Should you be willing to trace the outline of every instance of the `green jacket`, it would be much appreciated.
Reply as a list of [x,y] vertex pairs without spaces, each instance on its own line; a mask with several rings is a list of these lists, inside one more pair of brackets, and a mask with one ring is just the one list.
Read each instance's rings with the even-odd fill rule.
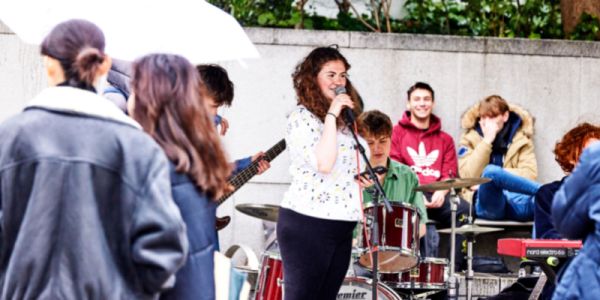
[[[402,203],[406,203],[416,208],[419,215],[421,224],[425,224],[428,219],[422,193],[413,190],[419,185],[418,176],[407,166],[390,159],[388,161],[388,170],[383,185],[384,191],[391,202]],[[372,200],[372,195],[366,188],[363,192],[363,201],[366,207]]]

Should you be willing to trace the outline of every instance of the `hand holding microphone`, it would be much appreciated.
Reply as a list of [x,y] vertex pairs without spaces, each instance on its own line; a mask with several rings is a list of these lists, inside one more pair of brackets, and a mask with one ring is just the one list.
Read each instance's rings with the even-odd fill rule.
[[331,104],[328,112],[334,114],[338,117],[341,113],[344,120],[346,124],[350,124],[354,123],[354,115],[352,109],[354,105],[353,101],[347,93],[345,86],[336,86],[335,91],[336,96],[333,100]]

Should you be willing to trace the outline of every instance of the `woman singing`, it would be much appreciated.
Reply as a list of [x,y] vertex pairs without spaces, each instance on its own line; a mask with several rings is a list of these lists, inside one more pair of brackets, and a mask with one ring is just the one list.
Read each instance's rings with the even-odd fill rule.
[[[357,173],[356,153],[354,149],[355,142],[348,128],[343,125],[340,115],[343,107],[350,107],[358,116],[361,109],[357,95],[353,88],[347,85],[347,71],[351,66],[335,47],[321,47],[313,50],[294,70],[293,81],[299,104],[289,115],[287,124],[286,141],[290,150],[292,182],[281,203],[277,231],[284,268],[284,294],[286,300],[299,299],[335,299],[347,271],[350,259],[353,230],[361,216],[360,197],[359,187],[352,177]],[[346,87],[348,94],[344,93],[336,95],[336,87]]]
[[154,54],[139,59],[134,63],[132,86],[133,94],[128,102],[130,115],[141,124],[144,130],[153,137],[163,149],[170,161],[170,173],[172,194],[186,224],[190,248],[187,263],[176,274],[175,288],[162,295],[161,299],[215,299],[213,256],[217,240],[215,221],[216,203],[210,200],[219,197],[227,187],[227,179],[231,170],[221,147],[217,132],[199,96],[199,81],[197,73],[193,66],[184,58],[176,55]]

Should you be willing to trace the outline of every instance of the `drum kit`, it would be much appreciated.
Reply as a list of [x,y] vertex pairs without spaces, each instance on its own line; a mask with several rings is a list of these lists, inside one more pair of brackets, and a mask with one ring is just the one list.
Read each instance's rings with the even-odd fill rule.
[[[469,223],[457,228],[455,222],[456,209],[458,202],[457,189],[481,184],[490,181],[486,178],[474,178],[460,179],[456,178],[420,186],[414,190],[424,191],[451,190],[451,207],[453,214],[453,220],[451,228],[439,230],[438,232],[451,234],[451,247],[450,264],[447,259],[424,257],[419,256],[419,217],[414,207],[403,203],[392,203],[392,210],[387,212],[383,205],[365,207],[366,230],[358,230],[357,243],[353,250],[351,266],[338,294],[338,299],[371,299],[374,281],[367,276],[357,276],[368,273],[373,267],[367,237],[371,235],[370,217],[375,209],[380,221],[377,224],[380,241],[378,249],[379,257],[377,265],[378,275],[377,289],[378,299],[388,300],[393,299],[423,299],[446,290],[449,298],[458,297],[458,278],[454,271],[454,240],[456,234],[464,235],[467,240],[467,269],[465,276],[467,299],[471,299],[471,283],[473,278],[472,263],[472,244],[476,234],[498,231],[503,229],[476,226],[472,224],[472,214],[469,215]],[[276,240],[263,253],[261,257],[258,277],[255,289],[255,300],[276,300],[283,299],[283,265]],[[279,206],[259,204],[238,204],[236,209],[247,215],[271,222],[277,222]],[[359,268],[353,267],[355,262]],[[365,232],[366,236],[361,235]]]

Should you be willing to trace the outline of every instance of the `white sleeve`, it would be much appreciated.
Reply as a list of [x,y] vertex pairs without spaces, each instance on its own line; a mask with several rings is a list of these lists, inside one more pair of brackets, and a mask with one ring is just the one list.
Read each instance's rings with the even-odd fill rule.
[[288,118],[286,133],[286,141],[292,162],[298,165],[309,164],[316,172],[317,168],[316,147],[321,137],[322,125],[318,119],[310,112],[306,109],[297,109],[290,114]]

